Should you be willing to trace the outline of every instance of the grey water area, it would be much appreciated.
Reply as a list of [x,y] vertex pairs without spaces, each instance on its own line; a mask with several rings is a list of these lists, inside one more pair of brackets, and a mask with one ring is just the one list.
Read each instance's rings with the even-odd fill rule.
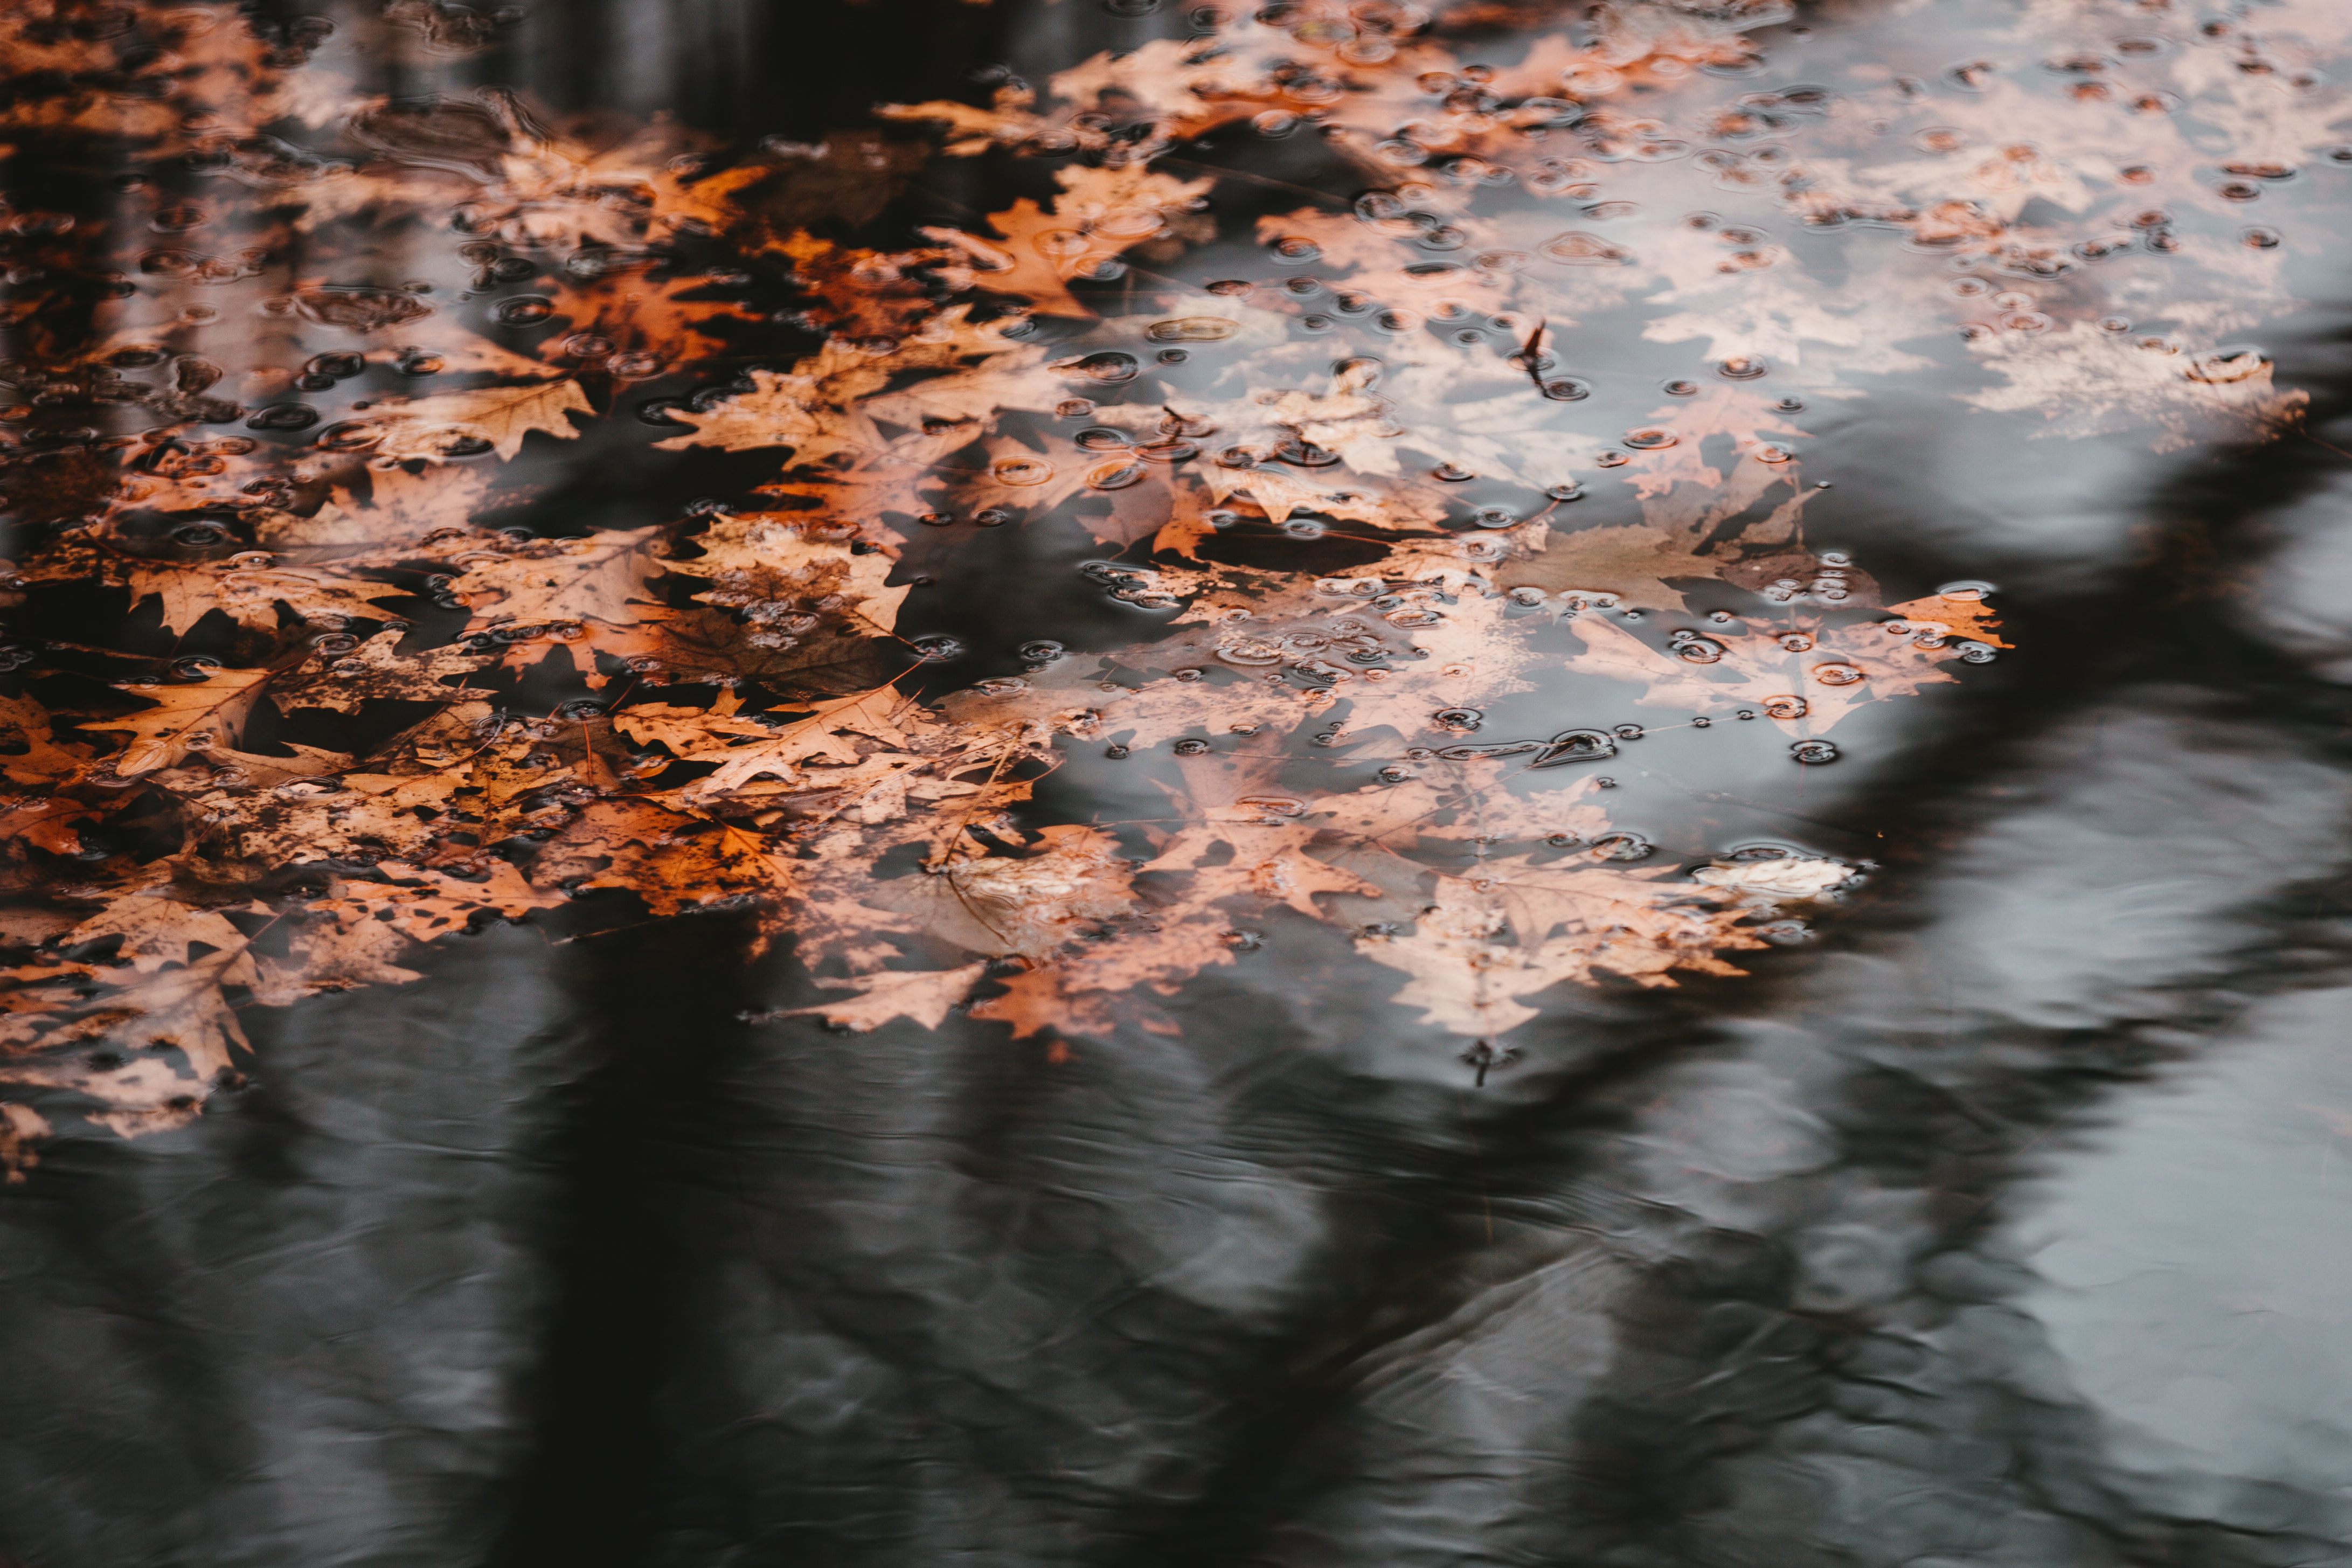
[[[1522,1063],[1485,1083],[1372,993],[1322,988],[1346,938],[1276,911],[1266,958],[1197,980],[1179,1000],[1182,1037],[1128,1033],[1052,1074],[969,1018],[856,1036],[742,1020],[814,995],[784,953],[745,963],[719,922],[572,947],[501,925],[413,959],[424,981],[251,1013],[252,1084],[184,1130],[136,1142],[65,1135],[0,1203],[0,1560],[28,1568],[1024,1568],[1036,1564],[1297,1568],[2320,1568],[2352,1559],[2352,361],[2336,305],[2264,337],[2281,382],[2312,393],[2306,437],[2157,456],[2126,441],[2025,444],[1894,397],[1856,416],[1822,531],[1915,576],[1994,580],[2018,649],[1808,777],[1802,811],[1748,822],[1878,866],[1846,913],[1742,980],[1554,1001]],[[974,7],[814,7],[805,35],[719,4],[578,8],[578,38],[534,23],[541,92],[681,106],[703,69],[730,134],[809,134],[764,84],[810,79],[809,37],[856,66],[810,86],[817,132],[880,99],[950,91],[1013,23]],[[691,28],[737,49],[625,48]],[[1628,766],[1628,811],[1675,798]],[[1069,0],[1041,28],[1109,26]],[[1023,606],[972,600],[1007,641]]]

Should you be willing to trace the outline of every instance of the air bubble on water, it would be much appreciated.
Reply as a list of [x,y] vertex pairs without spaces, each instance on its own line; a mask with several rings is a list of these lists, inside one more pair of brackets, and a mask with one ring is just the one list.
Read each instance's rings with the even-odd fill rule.
[[1990,645],[1979,641],[1963,641],[1955,645],[1959,658],[1964,661],[1975,664],[1991,662],[1997,656],[1997,650]]
[[1789,748],[1792,760],[1803,765],[1820,765],[1834,762],[1841,753],[1833,744],[1822,740],[1806,740],[1792,743]]
[[1783,464],[1791,460],[1795,454],[1791,448],[1776,443],[1760,443],[1752,449],[1752,454],[1759,461],[1774,465]]
[[519,296],[500,302],[492,312],[495,319],[500,325],[514,326],[534,325],[546,320],[555,311],[553,300],[538,296]]
[[[1811,650],[1814,645],[1813,640],[1809,635],[1801,633],[1782,634],[1777,640],[1780,647],[1789,652],[1802,652]],[[1790,586],[1796,586],[1792,582]]]
[[1994,584],[1981,580],[1959,580],[1943,584],[1937,589],[1937,596],[1958,603],[1979,603],[1996,591]]
[[927,511],[917,515],[916,521],[922,525],[935,527],[944,527],[952,525],[956,520],[951,513],[940,511]]
[[244,424],[247,430],[306,430],[318,422],[318,410],[301,402],[274,402],[262,409],[255,409]]
[[1589,397],[1592,390],[1589,383],[1574,377],[1557,377],[1540,383],[1541,395],[1549,400],[1569,402],[1580,401]]
[[1191,756],[1203,754],[1212,749],[1209,742],[1198,738],[1187,738],[1177,741],[1171,749],[1178,755]]
[[1039,639],[1022,644],[1017,650],[1020,658],[1034,663],[1045,663],[1056,660],[1065,656],[1066,648],[1060,642],[1049,639]]
[[1104,756],[1113,760],[1122,760],[1130,756],[1130,748],[1122,744],[1114,744],[1105,748]]
[[1454,483],[1468,480],[1475,477],[1473,471],[1449,461],[1439,464],[1430,471],[1432,477],[1443,482]]
[[1474,514],[1473,521],[1477,527],[1488,529],[1501,529],[1514,526],[1519,520],[1516,512],[1507,508],[1497,506],[1480,507]]
[[1822,664],[1815,667],[1811,672],[1812,679],[1822,684],[1837,687],[1853,684],[1865,679],[1865,672],[1856,666],[1840,662]]
[[[1589,851],[1593,858],[1606,862],[1625,863],[1638,861],[1654,854],[1654,846],[1644,837],[1637,833],[1620,831],[1601,836],[1590,841]],[[1607,786],[1613,785],[1613,781],[1597,779],[1595,783]]]
[[1148,471],[1140,462],[1133,460],[1118,460],[1099,465],[1087,473],[1086,482],[1090,488],[1108,490],[1126,488],[1139,482]]
[[1670,426],[1644,426],[1629,431],[1622,439],[1624,446],[1638,450],[1652,450],[1670,447],[1678,443],[1678,434]]
[[961,657],[967,651],[964,643],[954,636],[942,633],[919,635],[908,640],[911,646],[917,652],[923,663],[948,662]]
[[1282,663],[1283,652],[1279,647],[1260,638],[1245,637],[1230,637],[1221,641],[1215,650],[1217,658],[1225,662],[1244,667],[1269,667]]
[[1719,362],[1716,368],[1718,375],[1729,380],[1746,380],[1757,378],[1766,374],[1769,367],[1766,361],[1759,357],[1748,355],[1732,355]]
[[[1194,316],[1160,321],[1147,327],[1145,335],[1149,341],[1158,343],[1191,343],[1220,342],[1231,338],[1238,330],[1238,323],[1223,318]],[[1295,279],[1294,283],[1307,281]]]
[[1065,374],[1107,384],[1117,384],[1132,379],[1140,373],[1140,364],[1135,356],[1122,352],[1106,351],[1055,363],[1054,368]]
[[1762,700],[1762,709],[1766,716],[1776,721],[1789,721],[1805,718],[1810,710],[1809,702],[1803,697],[1785,694],[1768,697]]
[[997,483],[1014,488],[1025,488],[1046,484],[1055,476],[1054,466],[1041,458],[1024,457],[1010,457],[998,459],[991,465],[991,476]]
[[1673,650],[1678,658],[1687,662],[1698,664],[1710,664],[1720,661],[1726,651],[1722,644],[1706,638],[1693,637],[1675,645]]
[[1580,499],[1583,493],[1580,485],[1572,482],[1549,486],[1543,492],[1549,500],[1559,503],[1570,502]]

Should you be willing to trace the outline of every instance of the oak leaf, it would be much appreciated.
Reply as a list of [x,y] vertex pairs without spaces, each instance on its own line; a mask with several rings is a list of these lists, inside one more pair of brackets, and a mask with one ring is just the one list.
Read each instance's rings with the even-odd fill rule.
[[344,653],[314,652],[303,664],[288,672],[268,690],[271,702],[282,711],[313,709],[354,713],[368,700],[455,701],[465,700],[464,679],[497,662],[498,656],[460,647],[442,647],[406,656],[398,650],[407,633],[386,630]]
[[396,459],[446,460],[465,439],[484,442],[503,460],[518,455],[527,434],[536,431],[564,440],[577,439],[579,432],[566,416],[594,412],[576,380],[564,378],[509,386],[492,386],[415,399],[391,399],[379,403],[364,416],[366,425],[382,435],[373,448],[376,456]]
[[112,770],[121,776],[146,773],[175,763],[189,752],[217,743],[231,744],[272,673],[267,669],[216,669],[202,679],[173,683],[118,682],[116,689],[148,701],[148,708],[106,719],[81,721],[80,728],[104,732],[126,732],[132,738],[112,760]]
[[853,991],[854,995],[809,1006],[761,1015],[761,1021],[795,1016],[816,1016],[835,1026],[864,1033],[897,1017],[908,1017],[934,1030],[968,994],[990,967],[985,959],[950,970],[929,972],[885,971],[845,978],[818,978],[815,983],[822,989]]

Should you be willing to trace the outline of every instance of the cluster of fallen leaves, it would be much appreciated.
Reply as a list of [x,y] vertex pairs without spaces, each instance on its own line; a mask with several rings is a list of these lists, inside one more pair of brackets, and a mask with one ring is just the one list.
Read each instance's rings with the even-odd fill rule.
[[[1391,1000],[1495,1060],[1555,986],[1727,974],[1855,868],[1789,848],[1674,859],[1611,826],[1601,783],[1622,710],[1510,734],[1488,712],[1585,676],[1666,724],[1748,723],[1808,763],[1859,705],[1911,695],[2007,647],[1979,587],[1887,604],[1866,572],[1805,542],[1807,398],[1845,398],[1958,326],[1987,373],[1969,402],[2075,434],[2290,418],[2260,353],[2218,342],[2284,300],[2276,247],[2204,228],[2322,156],[2338,110],[2310,71],[2330,21],[2307,3],[2142,50],[2092,5],[2005,20],[2019,59],[1937,84],[1752,91],[1770,5],[1608,4],[1477,64],[1412,6],[1296,0],[961,102],[884,111],[1027,180],[1000,211],[856,244],[926,153],[870,130],[730,163],[674,132],[549,123],[509,93],[359,98],[316,26],[270,32],[234,7],[33,2],[0,19],[13,153],[127,170],[112,216],[29,195],[9,212],[5,489],[17,521],[0,685],[0,939],[14,967],[0,1000],[0,1163],[16,1171],[60,1112],[131,1134],[182,1124],[240,1071],[244,1009],[415,977],[423,950],[493,920],[575,933],[714,914],[791,944],[824,999],[800,1012],[854,1030],[964,1012],[1053,1042],[1181,1026],[1184,988],[1303,921],[1398,977]],[[908,618],[917,592],[1007,593],[981,542],[1019,537],[1066,556],[1145,629],[1110,648],[1031,643],[1019,667],[941,694],[945,643]],[[536,503],[566,458],[684,467],[759,453],[765,483],[751,496],[573,526]],[[1205,138],[1315,134],[1362,173],[1365,189],[1222,227]],[[1614,402],[1578,369],[1580,324],[1634,308],[1686,378]],[[1047,779],[1079,757],[1145,764],[1164,804],[1139,820],[1086,819]],[[1766,222],[1890,237],[1870,279],[1797,265]],[[394,8],[412,68],[481,45],[439,8]],[[2093,281],[2129,246],[2192,281],[2121,308]],[[1605,480],[1639,505],[1580,527],[1575,496]],[[2126,114],[2153,154],[2145,179],[2105,152]]]

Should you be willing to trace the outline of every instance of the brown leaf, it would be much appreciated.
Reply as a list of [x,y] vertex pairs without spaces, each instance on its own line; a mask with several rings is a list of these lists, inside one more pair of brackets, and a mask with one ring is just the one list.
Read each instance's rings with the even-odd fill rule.
[[499,458],[511,460],[520,451],[526,435],[537,431],[568,441],[580,435],[565,416],[594,412],[576,381],[567,378],[509,386],[493,386],[415,399],[387,399],[364,416],[365,424],[382,436],[373,446],[376,456],[398,459],[446,460],[457,442],[467,439],[487,442]]
[[343,654],[313,653],[303,664],[285,675],[269,690],[270,700],[282,711],[313,709],[354,713],[368,700],[457,701],[465,700],[464,679],[497,662],[499,655],[446,646],[404,656],[397,650],[407,633],[386,630]]
[[190,751],[215,744],[231,744],[271,675],[268,669],[215,669],[205,679],[173,683],[118,682],[116,689],[148,701],[148,708],[109,719],[83,721],[80,727],[89,730],[128,733],[132,739],[112,760],[113,772],[127,776],[173,765]]
[[898,1017],[908,1017],[935,1030],[953,1007],[966,997],[989,967],[985,960],[944,971],[913,973],[893,970],[841,979],[818,978],[819,987],[855,992],[853,997],[761,1016],[769,1019],[793,1016],[818,1016],[834,1026],[863,1033]]
[[1586,592],[1611,595],[1633,607],[1681,613],[1688,609],[1685,596],[1667,580],[1718,577],[1724,565],[1720,560],[1695,553],[1684,540],[1645,523],[1595,527],[1552,536],[1543,552],[1512,567],[1505,579],[1513,586],[1528,585],[1553,593]]

